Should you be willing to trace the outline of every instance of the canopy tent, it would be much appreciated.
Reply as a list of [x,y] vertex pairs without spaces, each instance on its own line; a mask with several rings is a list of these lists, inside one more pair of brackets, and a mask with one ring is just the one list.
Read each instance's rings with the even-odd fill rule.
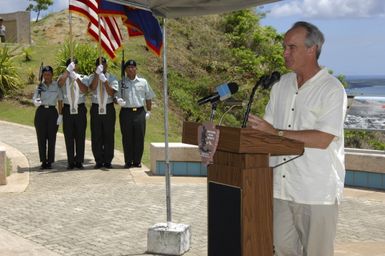
[[229,12],[253,7],[274,2],[280,1],[282,0],[132,0],[107,0],[108,2],[112,2],[124,5],[151,11],[154,15],[163,17],[163,85],[164,107],[164,118],[165,140],[165,168],[166,190],[167,220],[168,225],[171,221],[171,203],[170,180],[169,146],[168,145],[168,102],[167,61],[166,18],[173,18],[189,16],[199,16]]
[[281,0],[132,0],[109,0],[107,1],[118,3],[125,5],[144,9],[152,11],[156,16],[160,16],[166,18],[172,18],[188,16],[196,16],[221,13],[244,9],[259,5],[280,1]]

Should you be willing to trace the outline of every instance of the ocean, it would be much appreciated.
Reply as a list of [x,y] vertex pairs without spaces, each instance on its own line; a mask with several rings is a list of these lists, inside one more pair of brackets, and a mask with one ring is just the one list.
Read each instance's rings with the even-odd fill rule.
[[345,129],[358,130],[385,130],[385,75],[383,76],[350,76],[346,77],[348,84],[346,91],[349,98],[347,115],[345,121]]

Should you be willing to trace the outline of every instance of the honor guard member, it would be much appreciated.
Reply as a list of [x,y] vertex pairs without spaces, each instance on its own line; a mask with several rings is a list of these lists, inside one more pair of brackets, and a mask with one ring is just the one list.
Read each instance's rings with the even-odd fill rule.
[[143,154],[146,125],[146,120],[150,117],[150,113],[152,104],[152,99],[155,95],[146,79],[137,76],[136,62],[133,60],[128,60],[124,66],[126,76],[124,78],[121,82],[117,102],[122,107],[119,115],[122,138],[123,149],[124,149],[125,168],[137,167],[141,167],[141,159]]
[[76,73],[76,69],[77,59],[68,59],[66,63],[67,68],[63,74],[59,78],[58,82],[63,92],[63,132],[65,137],[65,141],[67,154],[67,160],[68,164],[67,169],[75,169],[73,168],[83,169],[85,146],[85,140],[87,121],[86,115],[87,111],[85,104],[85,94],[88,90],[88,88],[82,81],[80,75]]
[[107,72],[107,63],[106,58],[102,57],[95,60],[96,67],[95,74],[90,75],[87,82],[92,94],[92,104],[90,113],[91,119],[91,134],[92,150],[96,163],[94,167],[96,169],[103,167],[112,168],[111,162],[114,156],[114,136],[115,130],[116,114],[113,101],[115,93],[118,91],[119,83],[115,76]]
[[46,66],[41,69],[42,75],[41,82],[36,89],[33,96],[33,104],[37,107],[34,120],[34,124],[36,131],[41,165],[40,169],[52,169],[52,164],[55,160],[55,146],[58,127],[62,120],[62,115],[58,116],[58,112],[56,108],[58,104],[59,113],[61,113],[63,95],[56,81],[53,81],[53,70],[51,66]]

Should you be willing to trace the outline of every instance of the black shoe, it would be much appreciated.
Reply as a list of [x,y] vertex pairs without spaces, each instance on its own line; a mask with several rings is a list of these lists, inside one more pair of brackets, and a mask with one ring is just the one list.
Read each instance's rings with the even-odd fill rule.
[[46,162],[45,168],[48,169],[52,169],[52,164],[50,162]]
[[135,163],[134,162],[133,167],[140,168],[142,167],[141,163]]
[[67,170],[71,170],[74,169],[75,165],[72,163],[73,164],[68,164],[67,166]]
[[99,169],[103,167],[103,164],[101,163],[96,163],[94,167],[94,169]]
[[84,167],[82,163],[78,162],[75,164],[75,167],[81,170],[85,168]]
[[128,169],[132,167],[132,164],[130,163],[126,163],[124,166],[124,168]]
[[104,163],[104,167],[107,168],[112,169],[113,168],[111,164],[112,163]]
[[40,165],[40,170],[42,170],[46,169],[46,162],[42,162],[41,167]]

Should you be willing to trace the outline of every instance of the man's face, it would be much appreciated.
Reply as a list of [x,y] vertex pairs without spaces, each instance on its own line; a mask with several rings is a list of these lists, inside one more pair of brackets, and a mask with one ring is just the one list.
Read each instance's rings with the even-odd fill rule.
[[50,84],[52,81],[53,75],[50,71],[47,71],[43,72],[43,78],[46,84]]
[[136,66],[130,65],[126,67],[125,71],[127,75],[130,79],[134,79],[136,75]]
[[312,54],[314,54],[315,46],[309,47],[311,48],[306,47],[305,43],[306,35],[306,30],[300,27],[289,31],[285,35],[283,44],[284,50],[284,58],[286,67],[296,72],[303,70],[306,66],[310,64],[309,60],[313,58]]

